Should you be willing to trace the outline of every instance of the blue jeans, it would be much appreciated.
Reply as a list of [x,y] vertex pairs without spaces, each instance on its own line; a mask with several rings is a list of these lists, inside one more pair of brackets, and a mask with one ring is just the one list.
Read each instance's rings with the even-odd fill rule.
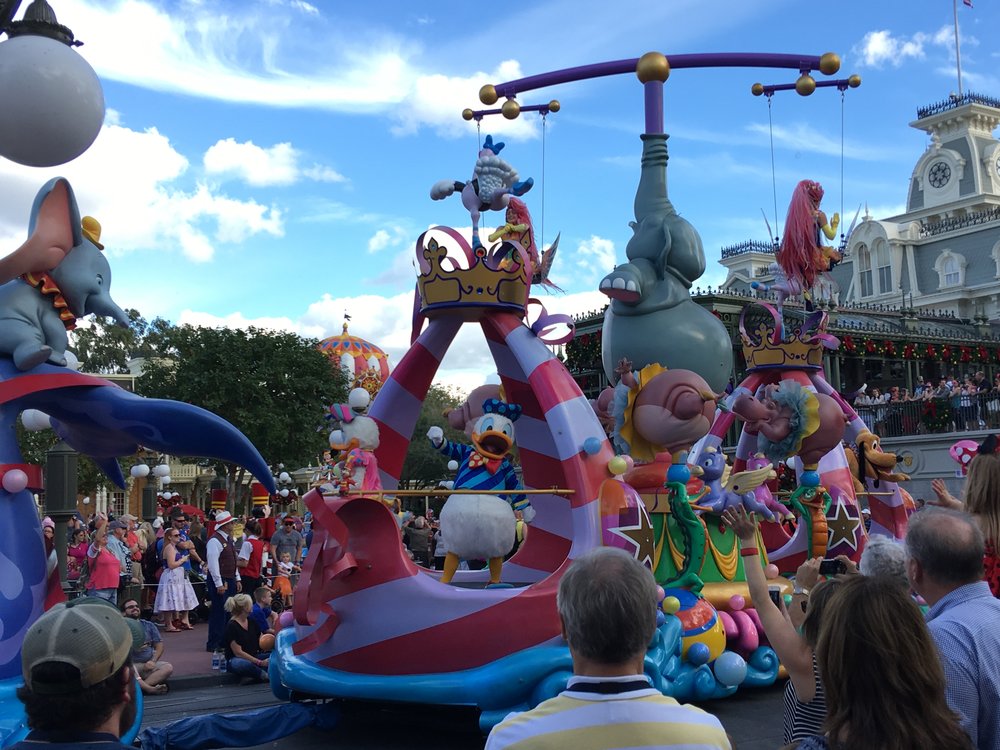
[[90,589],[86,595],[103,599],[113,604],[116,604],[117,594],[117,588],[112,588],[108,589]]
[[[259,667],[248,660],[241,657],[234,657],[228,660],[228,671],[241,677],[249,677],[260,680],[266,679],[266,673]],[[260,654],[257,658],[263,659],[270,655],[267,654]]]
[[226,590],[223,594],[218,594],[212,578],[208,576],[206,585],[208,589],[210,605],[206,651],[214,651],[223,647],[224,631],[229,619],[229,614],[225,611],[224,606],[226,599],[236,595],[236,578],[230,578],[222,579]]

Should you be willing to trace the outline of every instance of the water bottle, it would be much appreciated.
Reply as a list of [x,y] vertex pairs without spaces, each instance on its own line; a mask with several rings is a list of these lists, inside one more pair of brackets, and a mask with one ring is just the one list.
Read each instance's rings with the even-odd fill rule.
[[212,669],[216,671],[220,669],[220,654],[218,650],[214,650],[212,654]]
[[224,652],[220,652],[219,668],[220,672],[226,673],[228,669],[227,660]]

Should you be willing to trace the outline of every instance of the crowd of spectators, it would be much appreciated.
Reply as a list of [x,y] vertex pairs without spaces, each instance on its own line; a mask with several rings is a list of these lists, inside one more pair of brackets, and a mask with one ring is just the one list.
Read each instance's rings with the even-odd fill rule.
[[864,387],[853,399],[853,406],[871,431],[881,436],[892,436],[929,432],[973,430],[996,424],[1000,419],[1000,373],[996,376],[991,384],[982,371],[961,376],[953,374],[937,379],[936,383],[929,378],[917,384],[912,391],[904,386],[892,385],[884,393],[877,387]]

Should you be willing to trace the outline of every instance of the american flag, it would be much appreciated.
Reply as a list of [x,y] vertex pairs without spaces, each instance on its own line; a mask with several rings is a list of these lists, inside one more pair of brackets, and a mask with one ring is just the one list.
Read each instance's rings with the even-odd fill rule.
[[972,8],[973,6],[972,0],[963,0],[964,5],[968,6],[968,7]]

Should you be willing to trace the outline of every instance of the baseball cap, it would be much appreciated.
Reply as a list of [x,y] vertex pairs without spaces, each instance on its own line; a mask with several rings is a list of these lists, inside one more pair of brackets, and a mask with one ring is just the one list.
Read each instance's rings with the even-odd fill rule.
[[109,527],[108,525],[109,530],[123,529],[127,529],[127,523],[119,518],[114,520],[110,522]]
[[[55,605],[30,626],[22,644],[22,673],[27,687],[34,693],[48,695],[75,693],[93,686],[111,677],[126,664],[130,656],[133,640],[132,633],[123,615],[110,603],[95,597],[83,597]],[[33,678],[34,669],[45,664],[66,664],[79,670],[79,680],[62,680],[56,683],[42,681]]]
[[134,522],[138,520],[136,516],[129,514],[123,514],[118,517],[120,521],[130,522]]

